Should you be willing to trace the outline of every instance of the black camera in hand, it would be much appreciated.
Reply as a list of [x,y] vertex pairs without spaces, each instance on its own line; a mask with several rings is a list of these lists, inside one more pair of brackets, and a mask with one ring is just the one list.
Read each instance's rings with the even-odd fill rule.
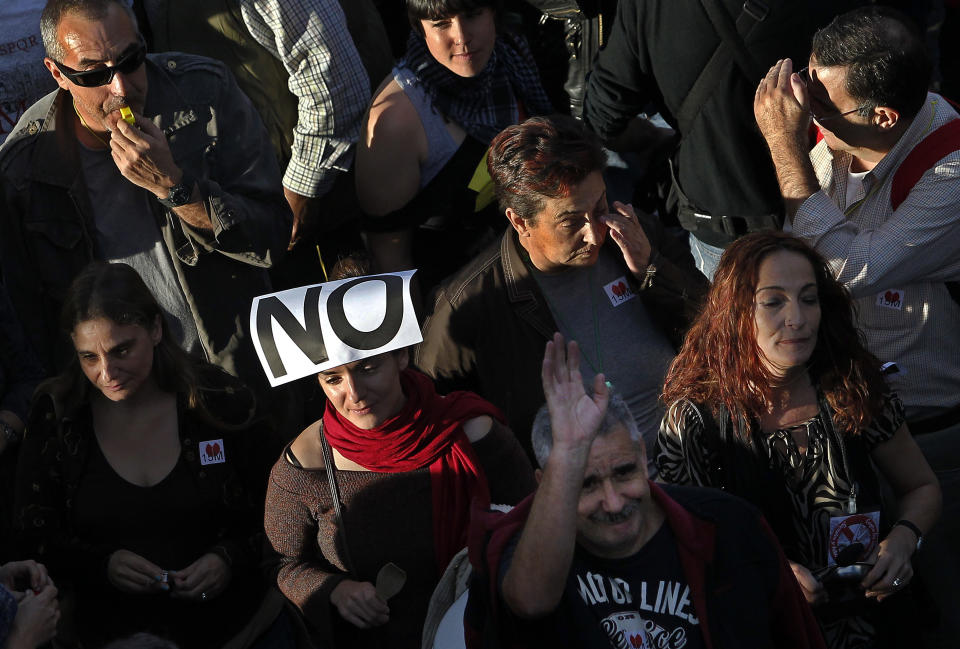
[[865,591],[861,584],[863,579],[874,565],[856,560],[863,555],[864,547],[861,543],[853,543],[843,548],[839,553],[836,560],[836,565],[826,567],[812,573],[824,585],[830,602],[835,604],[862,598]]

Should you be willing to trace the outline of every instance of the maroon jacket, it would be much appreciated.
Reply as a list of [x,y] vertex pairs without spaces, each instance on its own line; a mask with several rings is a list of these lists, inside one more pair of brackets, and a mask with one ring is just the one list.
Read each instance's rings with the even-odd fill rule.
[[[685,577],[690,586],[694,608],[708,649],[825,649],[819,628],[775,537],[758,511],[746,502],[718,490],[650,483],[652,496],[665,513],[666,520],[678,541],[678,550]],[[465,616],[465,634],[468,648],[566,646],[571,643],[556,612],[540,620],[523,620],[512,614],[499,596],[500,557],[508,543],[521,532],[534,499],[531,495],[507,514],[491,511],[474,511],[468,550],[474,574]]]

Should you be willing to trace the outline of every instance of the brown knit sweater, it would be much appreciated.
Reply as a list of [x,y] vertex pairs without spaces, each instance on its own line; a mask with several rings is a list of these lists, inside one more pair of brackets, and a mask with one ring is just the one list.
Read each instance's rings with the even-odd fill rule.
[[[271,471],[266,503],[265,528],[273,549],[282,556],[277,582],[281,591],[300,608],[326,648],[418,647],[429,600],[440,575],[436,571],[433,544],[431,482],[428,468],[402,473],[385,473],[337,470],[336,474],[342,499],[344,523],[355,573],[348,572],[325,470],[294,467],[283,454]],[[341,618],[329,601],[330,593],[343,578],[374,583],[379,569],[391,561],[408,573],[403,590],[389,601],[390,619],[386,626],[362,631]],[[511,431],[495,421],[490,432],[473,446],[489,482],[493,503],[515,504],[535,489],[531,464]]]

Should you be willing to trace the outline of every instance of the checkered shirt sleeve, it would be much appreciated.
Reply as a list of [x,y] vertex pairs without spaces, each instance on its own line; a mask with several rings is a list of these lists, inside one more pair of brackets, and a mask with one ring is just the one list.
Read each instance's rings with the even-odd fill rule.
[[240,0],[241,13],[248,28],[255,39],[282,62],[289,74],[289,88],[298,98],[298,122],[293,135],[292,156],[283,178],[284,187],[303,196],[320,197],[330,189],[338,172],[346,171],[352,163],[354,146],[359,136],[362,118],[371,98],[369,79],[347,28],[344,14],[337,0]]

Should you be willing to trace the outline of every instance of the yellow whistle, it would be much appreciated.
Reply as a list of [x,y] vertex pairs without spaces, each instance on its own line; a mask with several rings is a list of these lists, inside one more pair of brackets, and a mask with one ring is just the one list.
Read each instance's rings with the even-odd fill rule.
[[136,120],[131,110],[128,106],[124,106],[120,108],[121,117],[125,121],[130,125],[134,125]]

